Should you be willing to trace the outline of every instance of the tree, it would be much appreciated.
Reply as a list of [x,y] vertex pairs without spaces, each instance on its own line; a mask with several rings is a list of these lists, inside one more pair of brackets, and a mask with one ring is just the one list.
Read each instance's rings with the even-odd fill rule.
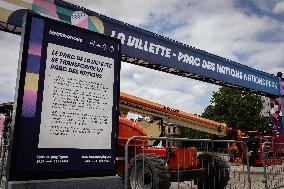
[[218,92],[214,92],[210,102],[211,103],[204,111],[202,117],[216,121],[225,123],[233,129],[239,129],[242,131],[254,130],[261,131],[271,130],[269,123],[270,123],[270,118],[265,117],[260,114],[263,109],[264,105],[261,96],[255,94],[234,89],[225,87],[221,87]]
[[214,135],[212,134],[201,131],[196,130],[189,128],[184,127],[180,127],[180,135],[181,137],[185,137],[191,139],[213,139],[214,137]]

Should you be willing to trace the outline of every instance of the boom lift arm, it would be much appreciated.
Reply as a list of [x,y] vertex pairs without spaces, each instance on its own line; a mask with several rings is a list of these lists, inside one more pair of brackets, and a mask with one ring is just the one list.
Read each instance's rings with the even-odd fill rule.
[[184,112],[164,106],[160,104],[156,103],[137,97],[121,92],[120,95],[120,110],[121,116],[126,117],[128,112],[136,113],[144,116],[148,116],[153,118],[162,120],[172,124],[193,129],[195,130],[202,131],[213,134],[221,136],[227,136],[227,134],[230,130],[225,123],[220,123],[197,116]]

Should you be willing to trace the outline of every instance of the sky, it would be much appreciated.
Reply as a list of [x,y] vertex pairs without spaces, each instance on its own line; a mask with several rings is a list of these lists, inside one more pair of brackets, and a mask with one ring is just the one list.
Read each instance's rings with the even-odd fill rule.
[[[70,2],[127,23],[170,38],[195,47],[268,73],[275,74],[280,71],[284,73],[284,0],[172,0],[122,0],[118,1],[108,0],[86,0],[82,1],[68,0]],[[218,90],[218,86],[194,80],[156,71],[122,62],[121,77],[121,91],[143,98],[177,109],[196,114],[201,114],[209,104],[213,92]],[[20,44],[20,37],[9,33],[0,32],[0,102],[13,101],[15,90]]]

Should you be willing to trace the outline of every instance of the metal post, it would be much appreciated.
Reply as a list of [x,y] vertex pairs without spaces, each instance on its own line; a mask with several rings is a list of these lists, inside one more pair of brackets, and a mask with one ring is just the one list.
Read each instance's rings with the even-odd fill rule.
[[264,152],[265,145],[269,143],[270,142],[264,142],[262,146],[262,158],[264,169],[264,173],[265,185],[265,189],[268,189],[268,181],[267,174],[266,165],[264,159],[265,161],[265,150]]
[[125,146],[125,169],[124,184],[125,185],[124,188],[127,189],[128,187],[128,146],[129,140],[128,140]]
[[249,155],[248,149],[246,143],[243,143],[245,147],[247,156],[247,164],[248,178],[248,185],[249,189],[251,189],[251,183],[250,170],[249,159],[250,153]]
[[[179,172],[180,174],[180,150],[178,150],[178,189],[180,188],[180,180],[179,182],[180,177]],[[179,149],[179,148],[178,147],[178,149]]]

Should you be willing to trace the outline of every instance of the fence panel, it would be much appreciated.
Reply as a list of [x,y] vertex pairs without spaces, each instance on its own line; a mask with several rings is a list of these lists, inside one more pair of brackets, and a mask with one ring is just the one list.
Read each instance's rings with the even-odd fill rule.
[[7,141],[4,136],[2,136],[0,142],[1,142],[0,147],[0,151],[1,149],[0,154],[0,188],[3,188],[3,186],[6,180],[6,173],[7,163],[8,149],[8,145]]
[[264,178],[265,188],[268,189],[284,188],[284,143],[283,143],[264,142],[262,146],[262,156],[264,172]]
[[[180,189],[185,188],[200,189],[204,189],[225,188],[229,189],[246,188],[264,188],[264,184],[263,169],[256,171],[251,175],[251,170],[247,145],[241,141],[223,140],[194,139],[180,138],[154,137],[144,137],[139,136],[128,139],[125,148],[125,174],[124,172],[125,189],[160,188]],[[149,140],[155,140],[156,147],[147,146]],[[242,151],[235,152],[233,146],[239,147]]]

